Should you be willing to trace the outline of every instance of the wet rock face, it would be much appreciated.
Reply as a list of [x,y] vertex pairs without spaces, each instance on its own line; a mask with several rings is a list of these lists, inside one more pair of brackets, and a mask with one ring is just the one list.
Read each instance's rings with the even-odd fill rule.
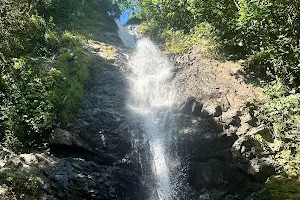
[[[176,100],[182,106],[178,106],[178,114],[176,117],[178,128],[178,150],[182,159],[182,163],[189,163],[189,183],[198,193],[197,199],[209,200],[238,199],[242,200],[249,199],[261,199],[261,195],[262,183],[266,181],[268,177],[274,174],[276,167],[273,156],[280,147],[280,143],[274,140],[269,130],[265,127],[259,126],[258,121],[254,116],[254,112],[251,106],[247,101],[254,99],[259,99],[261,94],[259,89],[247,83],[242,75],[243,73],[243,67],[237,63],[231,62],[221,62],[202,57],[201,46],[195,45],[191,50],[184,55],[169,54],[170,59],[174,64],[174,71],[173,84],[176,90]],[[192,113],[193,105],[201,105],[200,115],[198,111],[196,115]]]
[[190,114],[194,116],[201,116],[202,108],[203,108],[203,104],[199,103],[195,98],[189,98],[186,102],[181,105],[179,109],[181,113],[186,114]]
[[119,67],[113,64],[104,63],[103,68],[92,68],[92,78],[89,84],[89,88],[80,106],[74,122],[68,125],[64,130],[60,129],[56,129],[49,140],[51,151],[57,157],[57,162],[43,170],[49,182],[49,194],[52,198],[65,199],[138,199],[139,181],[139,167],[132,152],[130,137],[130,129],[127,120],[125,101],[127,83]]
[[[135,193],[139,185],[138,177],[132,172],[133,166],[130,171],[120,166],[100,165],[93,161],[88,161],[85,159],[72,157],[60,158],[43,153],[39,154],[33,154],[35,153],[17,155],[0,146],[1,167],[0,172],[2,174],[18,172],[17,175],[24,174],[24,178],[34,175],[39,177],[42,181],[43,190],[37,192],[41,192],[41,199],[49,200],[70,199],[93,199],[97,200],[108,199],[131,199],[130,197],[140,198]],[[1,184],[0,189],[3,193],[0,193],[0,199],[12,199],[11,194]],[[25,182],[28,179],[24,179]]]
[[[49,191],[53,198],[62,199],[129,199],[128,192],[130,190],[134,191],[138,185],[138,178],[130,171],[117,167],[99,165],[91,161],[87,161],[82,159],[68,158],[60,160],[52,167],[45,168],[45,175],[50,179],[50,186]],[[51,194],[55,190],[55,195]]]
[[[108,60],[104,61],[96,47],[92,46],[85,47],[92,55],[94,59],[94,63],[90,68],[90,72],[91,78],[88,85],[88,89],[75,117],[74,121],[62,129],[58,129],[53,132],[49,140],[50,151],[53,156],[51,164],[47,165],[42,170],[46,180],[48,180],[45,199],[74,199],[78,200],[83,199],[141,199],[140,194],[139,182],[140,168],[132,149],[129,124],[127,119],[126,100],[128,86],[122,67],[127,63],[124,63],[125,58],[118,52]],[[115,40],[118,29],[113,20],[100,25],[105,29],[105,37],[111,37],[106,40],[108,41],[112,40],[121,45],[120,41]]]
[[[271,175],[275,174],[275,170],[276,166],[274,160],[269,156],[273,153],[256,139],[257,134],[265,138],[272,143],[272,138],[268,131],[265,127],[254,127],[250,125],[254,120],[246,109],[236,110],[219,111],[217,107],[203,105],[203,108],[199,117],[192,114],[192,112],[185,112],[181,105],[178,111],[182,114],[177,114],[176,119],[178,123],[178,145],[179,153],[183,160],[182,162],[190,163],[189,169],[189,183],[198,193],[199,199],[211,199],[215,200],[222,199],[261,199],[259,193],[262,189],[262,185]],[[184,105],[189,105],[191,101],[189,98]],[[201,103],[197,103],[193,104],[202,105]]]

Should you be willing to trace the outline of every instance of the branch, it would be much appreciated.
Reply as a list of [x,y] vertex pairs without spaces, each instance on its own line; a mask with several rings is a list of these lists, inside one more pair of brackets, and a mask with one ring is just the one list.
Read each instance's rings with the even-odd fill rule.
[[238,10],[240,10],[241,9],[237,1],[235,0],[233,0]]

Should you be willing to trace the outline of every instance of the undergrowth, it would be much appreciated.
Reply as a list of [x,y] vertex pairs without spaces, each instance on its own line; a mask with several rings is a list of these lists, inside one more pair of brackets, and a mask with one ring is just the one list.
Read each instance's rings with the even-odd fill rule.
[[269,200],[296,200],[300,199],[300,195],[299,191],[300,185],[300,181],[298,177],[290,177],[286,175],[282,174],[284,175],[270,177],[270,178],[265,185],[264,199]]
[[113,7],[111,2],[103,0],[79,1],[68,0],[64,1],[19,1],[5,0],[0,2],[0,10],[6,10],[0,20],[0,37],[4,39],[0,40],[0,68],[1,72],[0,81],[0,139],[2,144],[17,153],[29,152],[35,149],[41,149],[45,140],[55,127],[64,125],[71,121],[74,113],[85,92],[85,84],[89,77],[89,66],[92,58],[83,50],[83,44],[87,42],[86,32],[82,26],[86,21],[87,25],[96,26],[103,16],[107,14],[107,10]]
[[261,102],[257,104],[258,110],[257,116],[260,122],[261,123],[266,125],[272,131],[273,137],[279,140],[284,142],[281,148],[281,151],[276,155],[276,159],[287,173],[296,173],[300,176],[300,129],[300,94],[284,85],[279,82],[278,83],[270,86],[265,87],[266,98]]
[[7,188],[6,194],[2,197],[4,198],[8,198],[11,200],[28,200],[39,199],[41,195],[42,182],[40,178],[37,176],[33,175],[33,173],[24,172],[12,171],[3,171],[5,172],[0,172],[0,183],[2,187]]

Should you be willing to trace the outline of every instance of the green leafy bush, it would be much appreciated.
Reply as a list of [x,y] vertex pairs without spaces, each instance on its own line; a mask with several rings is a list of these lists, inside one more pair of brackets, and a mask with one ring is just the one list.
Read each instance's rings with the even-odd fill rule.
[[[2,120],[5,125],[5,145],[16,151],[24,147],[32,146],[42,137],[43,133],[50,131],[54,123],[53,103],[49,99],[49,92],[47,89],[43,72],[43,65],[41,68],[37,67],[43,64],[37,63],[28,59],[22,58],[20,59],[14,59],[14,63],[10,71],[3,76],[5,87],[5,95],[3,104],[1,104]],[[20,144],[22,140],[23,144]]]
[[299,60],[300,51],[299,44],[300,37],[299,33],[300,29],[300,8],[298,2],[294,0],[283,1],[275,0],[250,0],[240,0],[240,5],[239,17],[237,21],[237,29],[239,33],[236,39],[237,42],[241,44],[249,57],[250,66],[254,71],[261,68],[274,78],[277,76],[281,78],[282,81],[292,86],[299,86],[299,79],[300,75]]
[[90,57],[85,53],[81,47],[81,36],[77,36],[68,32],[65,32],[59,42],[64,45],[56,61],[52,61],[50,66],[41,60],[27,58],[13,59],[14,63],[8,72],[8,69],[3,77],[2,75],[2,82],[4,86],[4,95],[3,102],[0,107],[2,116],[1,119],[5,125],[4,138],[4,143],[11,149],[17,152],[34,147],[39,146],[43,138],[49,134],[58,122],[65,123],[71,120],[76,107],[80,102],[84,94],[84,85],[89,76],[88,66],[90,62]]
[[39,16],[35,10],[28,4],[24,1],[16,0],[1,0],[0,3],[1,16],[0,21],[0,51],[3,57],[6,58],[14,57],[17,58],[29,54],[33,55],[42,54],[42,47],[45,41],[43,33],[47,30],[47,24],[43,18]]
[[54,66],[50,71],[51,87],[51,99],[55,106],[55,110],[57,114],[57,116],[61,123],[66,123],[70,121],[77,106],[80,102],[83,96],[85,91],[84,86],[89,76],[89,72],[88,67],[90,63],[91,59],[80,47],[76,47],[73,51],[67,50],[63,51]]
[[11,171],[5,171],[0,173],[0,184],[5,185],[9,188],[8,194],[5,195],[8,196],[12,199],[25,200],[39,199],[41,194],[41,190],[42,184],[41,180],[38,176],[32,175],[32,173],[23,172]]
[[265,194],[264,199],[271,200],[284,200],[282,199],[291,200],[296,200],[300,199],[300,195],[299,191],[300,185],[300,180],[296,177],[291,178],[284,175],[279,176],[272,177],[265,183],[266,191],[263,193]]
[[142,10],[142,15],[146,20],[150,31],[156,35],[160,35],[166,30],[177,32],[178,30],[182,34],[190,34],[190,30],[204,22],[209,23],[214,36],[214,40],[218,43],[216,47],[232,58],[238,58],[249,59],[249,69],[253,72],[259,72],[269,77],[274,80],[278,76],[283,81],[293,87],[298,87],[300,83],[300,69],[299,65],[300,49],[299,47],[300,33],[300,7],[298,1],[294,0],[283,1],[279,0],[205,0],[201,1],[189,0],[161,1],[139,0]]
[[[57,31],[51,17],[42,17],[38,15],[38,9],[49,9],[54,6],[56,1],[48,2],[50,1],[16,1],[6,0],[0,2],[0,9],[7,11],[3,13],[4,17],[0,19],[0,27],[6,27],[0,29],[0,37],[3,38],[0,42],[0,68],[1,72],[0,81],[0,136],[3,143],[15,152],[22,152],[41,147],[44,138],[48,136],[55,126],[69,122],[72,118],[73,114],[81,100],[84,94],[85,83],[89,76],[89,72],[88,67],[91,60],[90,56],[84,52],[82,45],[85,41],[84,36],[68,31]],[[96,4],[102,1],[94,1]]]
[[202,49],[202,53],[207,55],[215,54],[214,49],[215,51],[215,40],[212,35],[212,29],[211,25],[205,22],[203,22],[192,29],[189,34],[185,34],[184,32],[179,30],[175,31],[168,30],[168,29],[164,30],[163,34],[162,35],[165,39],[165,41],[166,49],[170,51],[174,51],[179,53],[182,54],[188,50],[191,46],[200,44],[200,45]]
[[270,129],[274,135],[274,137],[280,140],[285,142],[281,152],[278,154],[278,158],[285,169],[285,171],[292,173],[293,172],[300,173],[300,105],[300,94],[292,91],[287,87],[279,83],[275,85],[267,87],[265,91],[268,98],[259,104],[259,112],[258,117],[261,123],[266,124]]

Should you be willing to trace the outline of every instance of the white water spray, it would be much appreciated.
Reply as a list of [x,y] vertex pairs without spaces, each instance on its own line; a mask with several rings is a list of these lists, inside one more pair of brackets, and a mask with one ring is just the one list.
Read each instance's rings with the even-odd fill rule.
[[136,41],[134,35],[133,37],[133,33],[130,33],[128,29],[123,25],[120,24],[119,20],[115,20],[116,23],[118,27],[118,32],[119,36],[121,39],[124,45],[129,48],[135,48],[136,46]]
[[[117,22],[119,29],[119,35],[126,47],[135,49],[129,58],[128,65],[129,71],[132,72],[128,76],[131,94],[128,100],[128,106],[131,111],[133,121],[138,120],[141,131],[134,131],[143,135],[136,135],[132,137],[133,146],[140,146],[151,154],[149,159],[147,152],[139,153],[141,165],[144,171],[150,169],[143,181],[146,190],[151,194],[148,195],[151,200],[171,200],[174,195],[174,188],[178,182],[178,177],[171,177],[171,173],[174,167],[178,162],[177,158],[170,158],[170,154],[172,141],[172,131],[175,131],[169,126],[173,126],[170,122],[169,118],[175,95],[170,82],[173,75],[172,71],[172,67],[166,55],[164,55],[150,39],[142,38],[136,42],[133,38],[133,33],[125,27]],[[176,176],[180,173],[177,170]],[[139,138],[143,138],[141,142]],[[150,162],[151,167],[148,166]],[[147,141],[145,145],[144,141]]]
[[129,66],[132,73],[130,79],[132,96],[129,105],[133,112],[133,114],[142,119],[143,129],[146,138],[149,144],[152,157],[153,173],[155,177],[155,182],[156,188],[152,188],[157,192],[153,199],[167,200],[172,199],[172,189],[168,164],[167,150],[169,137],[165,122],[168,115],[173,104],[173,100],[174,94],[169,82],[172,75],[172,67],[169,62],[168,59],[149,39],[143,38],[137,42],[136,50],[129,60]]

